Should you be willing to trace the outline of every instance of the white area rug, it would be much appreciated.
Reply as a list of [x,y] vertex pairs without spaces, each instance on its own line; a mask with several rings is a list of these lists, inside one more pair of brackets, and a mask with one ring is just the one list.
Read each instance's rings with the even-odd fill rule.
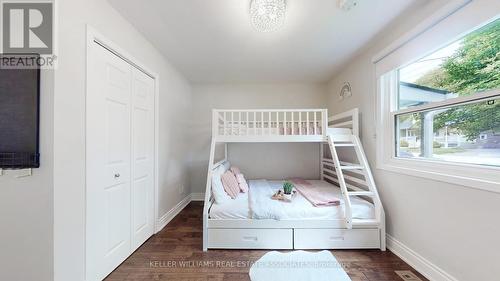
[[314,252],[297,251],[286,253],[282,253],[274,251],[266,254],[252,265],[249,274],[252,281],[352,281],[332,254],[328,251]]

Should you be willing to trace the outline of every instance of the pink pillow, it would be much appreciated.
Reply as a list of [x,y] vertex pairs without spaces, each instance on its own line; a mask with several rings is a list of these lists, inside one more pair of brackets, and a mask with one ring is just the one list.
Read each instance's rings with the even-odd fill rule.
[[239,168],[235,166],[232,166],[230,169],[232,173],[236,176],[236,175],[241,174],[241,172]]
[[241,174],[237,174],[236,178],[238,182],[239,186],[239,190],[243,193],[244,193],[248,192],[249,188],[247,183],[245,179],[243,174],[239,173]]
[[221,176],[221,180],[225,191],[232,199],[236,198],[240,191],[239,185],[237,180],[235,176],[232,172],[228,170]]

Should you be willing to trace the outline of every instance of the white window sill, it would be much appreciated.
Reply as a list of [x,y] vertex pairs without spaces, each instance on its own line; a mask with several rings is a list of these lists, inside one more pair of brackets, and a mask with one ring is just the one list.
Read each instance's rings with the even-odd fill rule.
[[439,181],[485,191],[500,193],[500,167],[491,167],[465,164],[451,163],[445,163],[436,161],[416,159],[410,159],[392,158],[378,164],[376,168],[392,172]]

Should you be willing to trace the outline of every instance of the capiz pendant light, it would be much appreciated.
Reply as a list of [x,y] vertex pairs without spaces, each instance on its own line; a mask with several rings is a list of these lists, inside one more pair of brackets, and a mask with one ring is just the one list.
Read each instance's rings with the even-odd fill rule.
[[284,23],[286,7],[285,0],[251,0],[250,9],[251,20],[254,27],[259,31],[264,32],[268,32],[275,31],[281,27]]

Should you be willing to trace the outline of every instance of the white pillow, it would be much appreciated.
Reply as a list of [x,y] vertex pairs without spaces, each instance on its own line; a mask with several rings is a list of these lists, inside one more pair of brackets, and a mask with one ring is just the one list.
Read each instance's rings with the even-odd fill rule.
[[217,204],[221,204],[229,200],[231,200],[230,196],[225,192],[222,182],[221,177],[222,175],[226,170],[224,165],[220,165],[218,168],[213,171],[212,176],[212,193],[214,197],[216,205]]

